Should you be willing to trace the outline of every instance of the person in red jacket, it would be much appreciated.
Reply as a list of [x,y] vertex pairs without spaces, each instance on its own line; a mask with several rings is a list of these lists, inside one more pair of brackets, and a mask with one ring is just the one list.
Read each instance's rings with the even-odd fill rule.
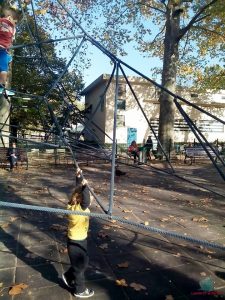
[[128,148],[128,152],[134,157],[134,163],[136,163],[136,161],[137,157],[139,162],[140,153],[139,148],[137,145],[135,140],[133,141],[132,142]]
[[0,18],[0,92],[4,90],[7,79],[9,64],[12,60],[12,58],[8,51],[11,46],[15,35],[16,29],[16,24],[18,21],[20,17],[20,13],[16,10],[12,8],[6,8],[8,9],[3,9],[2,12],[3,17]]

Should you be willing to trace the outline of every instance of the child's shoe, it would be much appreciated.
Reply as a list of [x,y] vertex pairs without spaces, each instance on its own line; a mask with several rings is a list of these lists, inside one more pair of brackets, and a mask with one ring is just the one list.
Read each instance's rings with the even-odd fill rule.
[[88,298],[93,296],[94,295],[94,291],[90,289],[86,288],[84,292],[80,293],[74,293],[74,296],[78,298]]
[[66,286],[70,288],[74,288],[73,281],[69,279],[66,275],[66,273],[63,273],[62,275],[62,279]]
[[11,90],[6,90],[6,92],[7,96],[11,96],[15,95],[15,92]]

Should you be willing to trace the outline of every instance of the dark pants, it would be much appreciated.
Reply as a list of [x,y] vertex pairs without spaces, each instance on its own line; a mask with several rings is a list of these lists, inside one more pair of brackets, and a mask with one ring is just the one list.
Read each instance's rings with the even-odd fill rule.
[[77,293],[81,293],[85,291],[85,280],[84,273],[88,266],[89,259],[87,251],[87,240],[79,241],[73,241],[68,239],[67,245],[68,253],[70,260],[71,266],[67,272],[66,273],[66,277],[70,278],[70,282],[74,281],[75,292]]
[[17,160],[18,160],[16,156],[10,155],[9,159],[10,165],[10,169],[12,170],[15,166],[17,164]]
[[139,153],[135,151],[131,151],[131,154],[134,158],[134,162],[136,162],[137,157],[139,160]]
[[150,154],[151,148],[146,147],[146,158],[151,160],[151,155]]

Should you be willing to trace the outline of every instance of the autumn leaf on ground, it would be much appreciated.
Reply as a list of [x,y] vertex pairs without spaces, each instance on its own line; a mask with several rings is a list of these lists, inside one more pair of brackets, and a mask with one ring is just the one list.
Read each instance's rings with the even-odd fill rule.
[[108,230],[110,229],[110,226],[105,225],[104,224],[103,229]]
[[147,222],[146,220],[144,223],[145,226],[148,226],[149,224],[148,220]]
[[123,286],[126,287],[129,285],[127,284],[125,279],[119,279],[121,280],[116,280],[116,284],[119,286]]
[[209,220],[204,217],[194,217],[193,216],[192,221],[197,222],[209,222],[207,221]]
[[140,284],[136,283],[131,283],[130,286],[131,287],[136,291],[146,290],[147,288],[144,286]]
[[10,217],[10,222],[13,222],[19,218],[20,217],[12,217],[14,216]]
[[132,210],[128,210],[124,209],[122,212],[128,213],[132,213]]
[[106,243],[102,244],[98,247],[102,249],[104,249],[102,250],[108,249],[108,244]]
[[60,249],[59,252],[64,254],[67,253],[68,253],[68,249],[66,248],[62,248],[64,249]]
[[129,262],[125,261],[127,262],[124,262],[116,265],[120,268],[128,268],[129,264]]
[[0,282],[0,288],[3,287],[3,282]]
[[169,218],[163,217],[165,218],[160,219],[161,222],[164,222],[169,221]]
[[10,223],[2,223],[4,224],[0,224],[0,228],[7,228],[8,227]]
[[174,297],[171,295],[166,295],[166,296],[165,300],[174,300]]
[[11,287],[10,287],[9,291],[9,295],[15,296],[13,295],[21,294],[21,293],[24,289],[28,288],[28,285],[27,285],[23,283],[15,285]]
[[109,221],[112,223],[116,223],[118,221],[114,220]]
[[99,231],[98,236],[101,238],[108,238],[109,237],[108,234],[102,231]]

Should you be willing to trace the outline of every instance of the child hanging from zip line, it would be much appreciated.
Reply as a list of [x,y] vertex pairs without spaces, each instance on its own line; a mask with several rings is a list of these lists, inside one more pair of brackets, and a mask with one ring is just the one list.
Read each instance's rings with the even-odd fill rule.
[[[69,214],[68,217],[69,222],[68,229],[67,249],[70,260],[71,266],[63,275],[62,273],[62,278],[67,287],[71,288],[75,297],[80,298],[88,298],[94,296],[94,291],[85,287],[85,270],[87,269],[89,260],[87,249],[87,236],[89,225],[89,216],[75,215]],[[76,174],[76,187],[70,198],[67,208],[68,210],[80,212],[90,212],[89,207],[91,203],[91,199],[90,192],[88,189],[86,180],[82,178],[82,171],[78,167]]]
[[[3,4],[1,9],[0,26],[0,94],[4,91],[8,76],[9,65],[12,61],[12,57],[9,53],[9,49],[12,45],[13,40],[15,36],[16,29],[16,25],[19,20],[21,15],[20,12],[15,9],[11,7],[6,8]],[[14,93],[8,90],[7,94],[10,95],[14,95]]]

